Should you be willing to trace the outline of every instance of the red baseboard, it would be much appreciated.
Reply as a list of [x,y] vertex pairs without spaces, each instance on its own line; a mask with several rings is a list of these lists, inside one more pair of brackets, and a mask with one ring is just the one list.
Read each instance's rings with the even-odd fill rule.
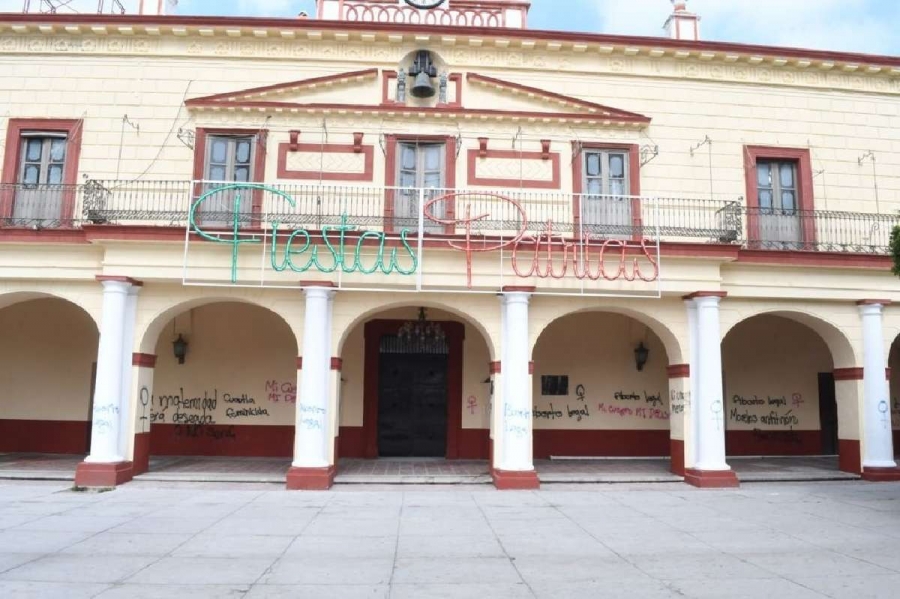
[[706,489],[711,488],[736,488],[740,486],[738,478],[734,471],[706,471],[694,469],[686,469],[684,474],[685,478],[685,482],[693,486]]
[[150,454],[165,456],[185,456],[268,457],[293,458],[294,426],[224,425],[188,425],[152,424],[150,435]]
[[150,433],[137,433],[134,438],[133,473],[137,475],[145,473],[149,471],[149,466],[151,439]]
[[900,482],[900,468],[896,467],[892,468],[874,468],[864,467],[862,473],[862,479],[869,482]]
[[70,421],[11,420],[0,420],[0,453],[37,453],[60,454],[88,454],[89,448],[90,422]]
[[680,476],[685,476],[684,440],[670,439],[670,469],[673,474]]
[[75,478],[75,486],[85,488],[112,488],[131,481],[133,476],[133,464],[129,462],[124,462],[109,464],[92,463],[82,462],[77,466]]
[[861,452],[860,441],[856,440],[851,440],[839,439],[839,469],[844,472],[860,475],[862,474],[861,459]]
[[490,431],[487,429],[461,429],[459,432],[458,459],[469,460],[489,460],[491,455],[490,448]]
[[333,486],[336,470],[334,466],[324,468],[303,468],[291,467],[287,473],[286,484],[288,490],[304,490],[308,491],[319,490],[328,490]]
[[492,477],[494,485],[498,490],[535,490],[540,488],[540,482],[536,472],[532,470],[528,472],[517,472],[492,469]]
[[339,443],[338,445],[339,451],[336,455],[343,458],[366,458],[366,444],[365,429],[362,427],[340,427],[339,432]]
[[670,455],[670,434],[668,430],[651,431],[645,430],[534,430],[534,459],[547,459],[551,456],[641,457],[666,457]]
[[822,454],[822,435],[820,431],[726,431],[726,453],[730,456],[781,456],[792,455],[797,456]]

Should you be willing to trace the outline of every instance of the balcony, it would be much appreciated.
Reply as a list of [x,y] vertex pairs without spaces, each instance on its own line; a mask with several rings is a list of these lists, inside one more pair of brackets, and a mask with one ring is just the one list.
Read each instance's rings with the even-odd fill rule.
[[364,234],[368,231],[416,239],[444,239],[476,245],[516,239],[561,242],[569,240],[647,240],[675,243],[724,244],[755,250],[807,251],[887,255],[892,227],[900,224],[900,215],[890,215],[833,211],[785,212],[746,208],[741,197],[730,200],[598,196],[516,190],[441,190],[319,185],[233,185],[184,181],[89,181],[83,185],[55,186],[0,185],[0,241],[12,229],[78,229],[85,225],[187,228],[194,203],[193,220],[196,228],[208,232],[239,230],[250,234],[275,227],[281,232],[297,229],[319,231],[326,227]]

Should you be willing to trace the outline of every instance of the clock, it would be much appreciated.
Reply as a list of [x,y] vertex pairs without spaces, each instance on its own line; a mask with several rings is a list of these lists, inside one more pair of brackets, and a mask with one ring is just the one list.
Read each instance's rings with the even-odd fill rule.
[[407,4],[414,8],[423,10],[436,8],[444,4],[446,0],[404,0]]

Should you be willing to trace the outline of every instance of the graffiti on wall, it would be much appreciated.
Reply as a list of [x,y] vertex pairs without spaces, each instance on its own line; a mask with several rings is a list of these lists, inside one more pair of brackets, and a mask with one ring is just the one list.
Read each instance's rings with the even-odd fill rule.
[[[728,399],[727,419],[729,423],[740,425],[745,428],[764,430],[791,430],[807,423],[803,422],[805,412],[801,410],[805,404],[802,394],[793,393],[782,395],[765,395],[767,396],[733,394]],[[812,428],[818,428],[817,422]]]
[[[594,402],[590,399],[587,388],[580,383],[576,388],[575,397],[576,404],[563,404],[551,402],[533,406],[533,417],[536,422],[545,421],[552,422],[559,421],[588,422],[595,423],[598,427],[609,426],[610,422],[623,419],[634,421],[669,421],[672,415],[666,405],[666,396],[661,393],[626,391],[621,390],[613,392],[610,397]],[[680,405],[680,411],[683,412],[684,406],[683,401]]]

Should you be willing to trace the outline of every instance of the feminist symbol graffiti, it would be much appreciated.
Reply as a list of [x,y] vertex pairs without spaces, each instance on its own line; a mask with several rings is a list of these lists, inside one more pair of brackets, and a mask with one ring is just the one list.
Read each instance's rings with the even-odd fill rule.
[[890,409],[887,401],[883,400],[878,404],[878,410],[882,417],[882,423],[884,428],[888,428],[890,425],[890,420],[888,416]]
[[582,402],[585,402],[586,390],[584,385],[579,384],[576,388],[576,395],[578,400]]
[[710,409],[713,414],[714,418],[716,422],[717,431],[721,430],[723,406],[722,401],[716,401],[711,404]]
[[140,395],[140,401],[142,408],[142,415],[140,419],[142,423],[141,428],[142,433],[147,431],[143,423],[149,420],[149,416],[147,414],[147,410],[150,403],[150,394],[149,390],[146,386],[141,388]]
[[470,410],[470,414],[474,415],[476,411],[478,404],[478,399],[474,396],[469,396],[467,400],[468,409]]

